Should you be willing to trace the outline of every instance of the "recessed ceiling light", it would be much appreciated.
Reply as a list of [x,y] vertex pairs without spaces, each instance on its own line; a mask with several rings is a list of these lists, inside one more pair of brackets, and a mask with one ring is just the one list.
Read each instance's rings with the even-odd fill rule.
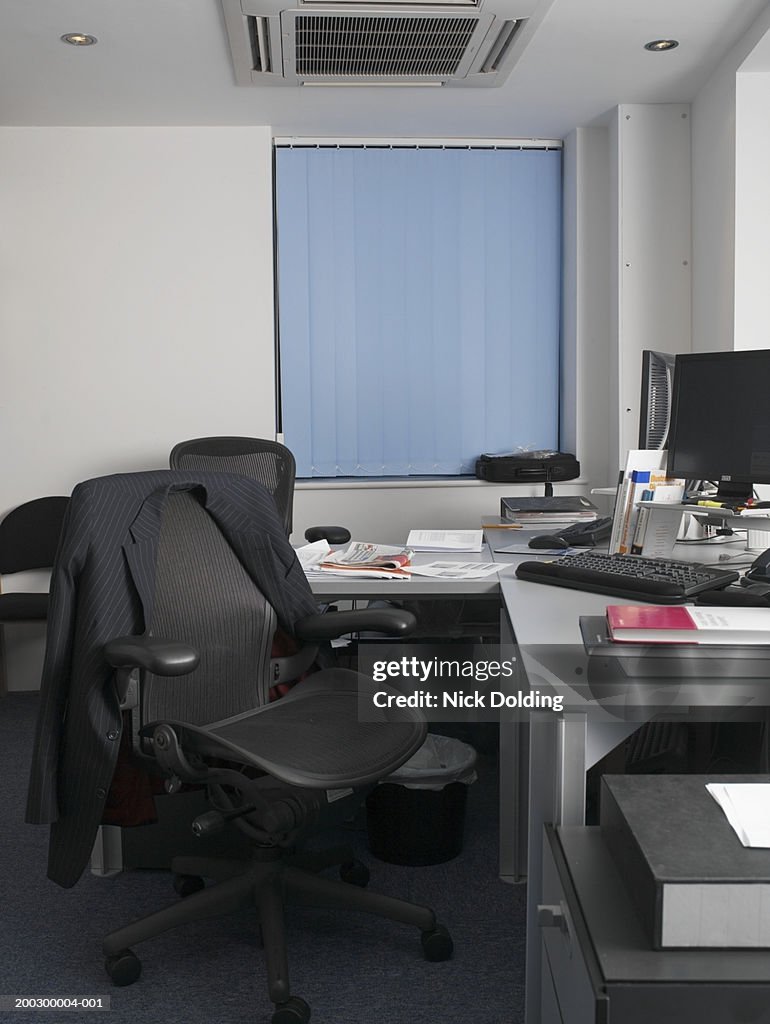
[[644,44],[644,48],[649,51],[660,52],[671,50],[679,46],[678,40],[668,39],[657,39]]
[[97,39],[92,35],[81,33],[68,33],[60,37],[63,42],[76,46],[90,46],[97,43]]

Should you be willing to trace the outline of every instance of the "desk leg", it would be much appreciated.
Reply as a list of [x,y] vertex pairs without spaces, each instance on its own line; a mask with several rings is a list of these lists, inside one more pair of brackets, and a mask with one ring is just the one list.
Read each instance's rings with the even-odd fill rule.
[[[527,879],[527,851],[529,784],[529,721],[506,721],[501,717],[499,732],[499,864],[500,877],[506,882],[517,883]],[[515,638],[506,611],[502,607],[500,617],[500,637],[501,649],[515,650]],[[522,665],[518,659],[517,688],[526,690],[528,685]]]
[[541,939],[537,916],[537,908],[542,893],[542,841],[544,824],[583,824],[585,809],[585,761],[587,720],[585,714],[566,714],[560,717],[550,713],[535,712],[530,717],[529,736],[528,872],[526,958],[526,1024],[540,1024],[541,968]]
[[529,754],[529,724],[525,722],[501,722],[499,729],[499,794],[499,851],[500,877],[506,882],[517,883],[527,880]]

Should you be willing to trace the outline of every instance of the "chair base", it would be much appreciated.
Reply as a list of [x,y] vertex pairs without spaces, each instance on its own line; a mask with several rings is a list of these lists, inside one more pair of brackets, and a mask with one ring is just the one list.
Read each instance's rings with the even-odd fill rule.
[[[142,966],[129,947],[185,923],[220,916],[253,906],[258,912],[266,965],[268,993],[276,1008],[272,1024],[305,1024],[310,1014],[308,1005],[290,992],[284,925],[284,907],[291,904],[361,911],[416,927],[422,934],[423,953],[426,959],[435,961],[448,959],[452,953],[452,940],[431,909],[363,889],[369,874],[362,865],[356,866],[348,849],[342,847],[327,851],[289,855],[277,848],[260,848],[258,858],[248,862],[222,859],[188,857],[176,858],[172,866],[177,879],[192,880],[177,886],[177,892],[191,892],[178,902],[116,931],[106,937],[103,944],[107,971],[116,985],[130,984],[138,979]],[[316,872],[340,864],[343,881],[322,877]],[[214,879],[216,884],[204,889],[196,880],[202,877]]]

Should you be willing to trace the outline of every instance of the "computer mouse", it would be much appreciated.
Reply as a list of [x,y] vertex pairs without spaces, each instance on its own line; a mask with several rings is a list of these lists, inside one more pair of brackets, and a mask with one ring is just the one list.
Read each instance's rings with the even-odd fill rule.
[[528,543],[529,548],[537,550],[562,550],[569,548],[569,543],[561,537],[556,535],[539,535],[530,539]]

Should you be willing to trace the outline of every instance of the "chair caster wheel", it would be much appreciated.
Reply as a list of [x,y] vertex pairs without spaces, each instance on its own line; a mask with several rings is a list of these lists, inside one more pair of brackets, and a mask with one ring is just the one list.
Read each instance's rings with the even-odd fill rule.
[[439,923],[433,930],[422,933],[421,938],[425,960],[433,962],[439,962],[449,959],[453,952],[453,941],[447,929]]
[[280,1005],[276,1010],[271,1019],[271,1024],[306,1024],[310,1019],[311,1013],[309,1005],[302,999],[298,997],[290,997],[288,1001]]
[[175,874],[173,881],[173,885],[176,892],[180,897],[187,897],[201,890],[205,887],[204,880],[199,876],[193,875]]
[[141,962],[131,950],[126,949],[116,954],[107,957],[105,961],[105,968],[110,978],[115,986],[127,986],[137,981],[141,973]]
[[339,872],[340,878],[343,882],[363,888],[367,886],[370,879],[370,872],[366,865],[357,860],[352,860],[340,866]]

